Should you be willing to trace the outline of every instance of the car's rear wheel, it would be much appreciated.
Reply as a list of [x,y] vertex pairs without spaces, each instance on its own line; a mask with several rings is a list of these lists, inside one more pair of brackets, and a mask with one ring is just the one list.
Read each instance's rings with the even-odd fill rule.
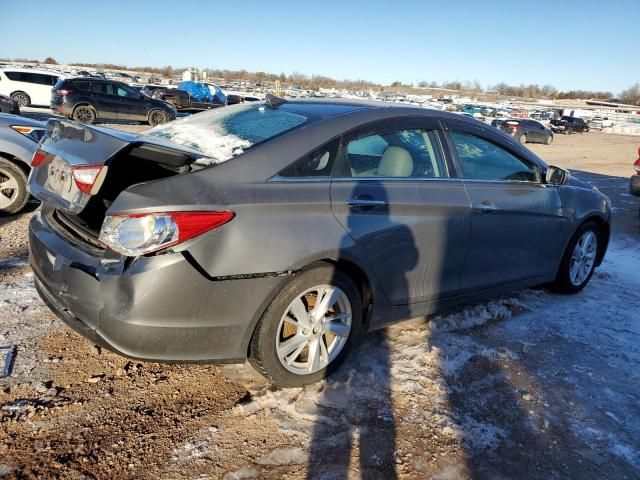
[[165,111],[157,109],[150,111],[148,118],[148,124],[152,127],[166,123],[169,121],[169,117]]
[[526,134],[521,134],[519,137],[519,142],[522,144],[526,144],[527,140],[527,138]]
[[568,135],[572,134],[573,131],[571,127],[568,127],[565,129],[565,133]]
[[552,144],[553,140],[553,136],[551,135],[549,135],[547,136],[545,141],[546,145],[548,145]]
[[31,100],[29,95],[27,93],[20,91],[12,93],[10,97],[10,98],[17,103],[19,107],[27,107],[31,104]]
[[75,108],[72,115],[73,120],[80,123],[87,124],[91,124],[95,122],[96,117],[96,113],[94,109],[89,106],[83,105]]
[[18,212],[23,209],[27,202],[29,197],[27,190],[27,176],[18,166],[3,158],[0,158],[0,213],[9,214],[13,214]]
[[362,320],[361,298],[356,286],[349,276],[330,265],[320,265],[299,273],[275,298],[265,312],[258,325],[251,340],[249,360],[257,370],[275,384],[284,387],[295,387],[318,381],[327,376],[341,364],[359,333]]
[[580,227],[576,232],[569,243],[564,255],[556,278],[554,282],[551,286],[551,289],[563,293],[577,293],[585,287],[593,275],[599,247],[599,230],[596,224],[592,222],[587,222]]

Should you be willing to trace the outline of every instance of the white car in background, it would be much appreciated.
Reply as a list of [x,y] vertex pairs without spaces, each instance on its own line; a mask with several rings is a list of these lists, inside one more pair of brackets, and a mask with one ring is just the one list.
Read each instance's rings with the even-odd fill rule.
[[31,69],[15,68],[5,68],[0,70],[0,94],[7,95],[21,107],[26,107],[31,105],[44,106],[49,106],[51,99],[51,90],[62,75],[52,71]]
[[602,130],[604,128],[613,127],[615,124],[613,120],[611,120],[607,117],[599,116],[594,116],[592,120],[588,122],[590,128]]

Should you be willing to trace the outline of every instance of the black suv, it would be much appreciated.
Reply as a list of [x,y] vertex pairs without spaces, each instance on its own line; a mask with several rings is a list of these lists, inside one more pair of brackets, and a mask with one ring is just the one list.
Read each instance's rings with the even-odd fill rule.
[[81,78],[62,79],[57,82],[52,90],[51,109],[56,113],[72,119],[80,123],[92,123],[97,119],[134,120],[148,122],[152,127],[167,122],[176,118],[176,110],[174,106],[166,102],[148,97],[129,85],[115,81],[83,77]]
[[589,131],[589,126],[583,119],[576,117],[567,116],[563,116],[559,119],[551,120],[550,123],[550,128],[555,132],[562,132],[568,134],[575,132],[583,133]]
[[521,144],[528,143],[544,143],[548,145],[552,143],[553,139],[553,132],[538,121],[527,119],[509,119],[507,120],[493,120],[492,125],[518,140]]

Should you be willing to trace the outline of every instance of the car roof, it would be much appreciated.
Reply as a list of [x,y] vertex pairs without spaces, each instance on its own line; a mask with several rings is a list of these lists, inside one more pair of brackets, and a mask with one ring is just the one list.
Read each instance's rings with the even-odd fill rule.
[[28,126],[33,127],[46,128],[46,122],[35,120],[30,118],[17,115],[0,113],[0,125],[4,126],[13,125]]
[[7,67],[1,67],[0,71],[7,72],[5,71],[16,72],[35,73],[51,75],[58,76],[64,76],[65,74],[57,71],[42,69],[34,69]]

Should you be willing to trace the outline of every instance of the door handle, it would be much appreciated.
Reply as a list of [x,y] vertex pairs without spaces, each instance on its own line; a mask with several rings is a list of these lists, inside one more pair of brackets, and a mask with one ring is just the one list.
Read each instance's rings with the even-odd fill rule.
[[473,207],[474,209],[483,213],[490,213],[499,210],[499,208],[492,202],[488,201],[484,201],[484,202],[477,204]]
[[370,199],[358,198],[346,200],[346,204],[350,207],[354,208],[369,207],[377,207],[386,206],[388,202],[381,200]]

